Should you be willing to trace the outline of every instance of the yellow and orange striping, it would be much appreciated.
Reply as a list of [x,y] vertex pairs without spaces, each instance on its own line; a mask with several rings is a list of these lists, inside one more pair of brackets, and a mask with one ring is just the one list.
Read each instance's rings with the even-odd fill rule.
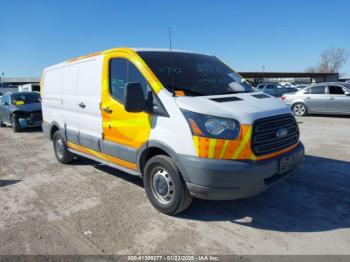
[[133,170],[137,170],[137,166],[135,163],[131,163],[127,161],[99,152],[93,150],[79,145],[77,145],[71,142],[67,142],[68,147],[77,151],[96,157],[100,159],[108,161],[123,167]]
[[220,139],[208,138],[200,136],[193,136],[194,145],[197,153],[198,157],[202,158],[223,159],[250,160],[261,160],[271,158],[273,157],[289,151],[297,146],[297,144],[291,146],[283,150],[273,153],[258,157],[252,152],[250,142],[251,144],[252,129],[252,125],[241,125],[241,130],[239,135],[236,140],[224,140]]
[[86,55],[70,59],[67,60],[68,63],[78,61],[82,59],[83,59],[95,56],[102,54],[102,52],[97,52],[93,53]]

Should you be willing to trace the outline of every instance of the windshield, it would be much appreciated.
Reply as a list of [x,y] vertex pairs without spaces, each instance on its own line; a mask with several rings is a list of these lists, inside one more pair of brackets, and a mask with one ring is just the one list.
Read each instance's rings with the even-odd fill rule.
[[27,104],[40,103],[40,95],[35,93],[18,93],[12,95],[12,104],[15,105],[22,105]]
[[157,77],[165,88],[171,92],[173,91],[172,88],[183,91],[187,95],[195,96],[228,94],[239,93],[253,92],[253,90],[249,83],[244,80],[231,69],[214,56],[177,52],[141,51],[138,53]]

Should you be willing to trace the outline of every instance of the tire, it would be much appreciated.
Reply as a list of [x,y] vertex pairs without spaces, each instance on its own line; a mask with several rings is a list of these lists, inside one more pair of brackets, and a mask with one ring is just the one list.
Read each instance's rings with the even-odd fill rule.
[[302,103],[297,103],[292,106],[292,110],[294,114],[294,115],[299,116],[306,116],[307,114],[307,110],[306,106]]
[[181,174],[174,161],[170,157],[163,155],[157,155],[148,160],[144,169],[143,180],[146,193],[152,205],[161,212],[168,215],[174,215],[183,211],[191,205],[192,197],[183,179]]
[[56,157],[59,162],[63,164],[67,164],[73,161],[73,155],[68,149],[61,131],[56,131],[53,136],[53,147],[55,154]]
[[11,118],[11,125],[14,132],[19,132],[21,129],[18,119],[16,115],[12,115]]

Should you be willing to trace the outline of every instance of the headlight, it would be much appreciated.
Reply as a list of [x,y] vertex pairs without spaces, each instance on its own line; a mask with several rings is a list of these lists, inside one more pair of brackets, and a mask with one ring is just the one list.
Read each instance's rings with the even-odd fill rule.
[[240,125],[238,121],[231,119],[213,116],[196,113],[190,111],[182,110],[183,113],[189,124],[193,135],[220,139],[233,140],[238,137],[240,129]]

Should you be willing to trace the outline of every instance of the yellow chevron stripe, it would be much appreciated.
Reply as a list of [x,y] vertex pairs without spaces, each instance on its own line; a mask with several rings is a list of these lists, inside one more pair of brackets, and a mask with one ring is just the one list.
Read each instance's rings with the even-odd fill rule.
[[239,155],[243,149],[250,139],[252,131],[252,126],[250,126],[249,125],[248,130],[242,141],[240,145],[237,149],[233,155],[232,159],[236,159]]
[[230,141],[229,140],[225,140],[221,153],[219,157],[221,159],[223,159],[225,153],[228,147]]
[[215,149],[216,143],[216,139],[210,139],[209,142],[209,147],[208,158],[214,158]]
[[196,152],[197,156],[199,156],[198,141],[198,137],[197,136],[193,136],[194,145]]

